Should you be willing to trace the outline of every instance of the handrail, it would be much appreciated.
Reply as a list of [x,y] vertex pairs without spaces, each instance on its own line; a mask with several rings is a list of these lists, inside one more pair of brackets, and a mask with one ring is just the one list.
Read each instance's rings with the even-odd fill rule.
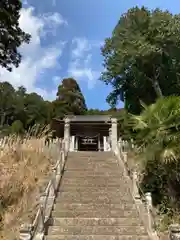
[[[60,156],[55,165],[52,169],[53,171],[51,178],[48,183],[47,186],[44,191],[40,198],[39,205],[38,209],[33,222],[31,223],[33,224],[25,224],[21,225],[20,234],[20,240],[32,240],[34,239],[43,240],[44,238],[45,231],[47,227],[48,221],[50,218],[56,196],[64,168],[66,155],[64,144],[64,140],[59,141],[61,142],[52,143],[49,147],[55,147],[59,148]],[[61,149],[60,147],[61,144]]]
[[[144,193],[141,187],[140,186],[138,179],[138,175],[136,181],[135,179],[135,177],[133,180],[132,174],[128,175],[131,177],[132,181],[135,181],[137,182],[135,183],[140,194],[142,200],[145,204],[145,205],[147,212],[148,227],[148,231],[153,230],[155,230],[157,227],[156,220],[155,222],[156,214],[152,204],[152,200],[151,193]],[[132,141],[130,143],[121,139],[120,139],[118,143],[118,147],[120,151],[120,157],[123,161],[124,162],[128,173],[130,173],[131,172],[128,165],[127,156],[127,152],[123,152],[123,150],[128,151],[130,150],[128,149],[135,149],[136,152],[142,152],[143,150],[142,148],[138,148]],[[180,239],[180,224],[178,223],[174,223],[170,225],[169,228],[167,239],[173,240],[176,239]],[[153,238],[158,239],[157,234],[155,234],[154,233]],[[138,172],[134,172],[134,175],[138,174],[136,173]]]
[[155,220],[156,216],[155,209],[153,207],[152,200],[152,196],[150,192],[146,192],[145,194],[140,186],[139,181],[136,182],[136,183],[139,190],[142,201],[145,203],[146,211],[147,209],[148,223],[148,228],[149,230],[152,229],[155,231],[157,228],[157,224]]
[[129,178],[131,182],[131,192],[133,197],[135,201],[141,216],[146,227],[149,235],[150,235],[151,239],[159,239],[155,230],[156,228],[155,216],[153,207],[152,202],[152,197],[150,192],[146,193],[145,194],[140,186],[138,172],[134,169],[130,169],[128,162],[128,153],[129,149],[135,148],[134,144],[132,147],[132,141],[130,144],[126,141],[122,141],[121,138],[118,142],[117,146],[116,153],[121,161],[125,169],[125,171]]

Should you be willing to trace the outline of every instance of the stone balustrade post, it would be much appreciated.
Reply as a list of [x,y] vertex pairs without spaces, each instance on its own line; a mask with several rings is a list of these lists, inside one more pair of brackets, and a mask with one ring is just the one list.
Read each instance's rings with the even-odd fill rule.
[[65,158],[66,156],[64,151],[61,151],[61,171],[62,171],[64,166],[65,160]]
[[70,143],[70,119],[66,117],[64,120],[64,135],[65,147],[65,151],[68,152],[69,151]]
[[170,224],[169,231],[169,239],[172,240],[180,240],[180,225],[178,224],[172,224],[171,226]]
[[136,200],[140,199],[140,197],[139,190],[137,185],[138,179],[138,174],[136,170],[134,170],[132,174],[132,178],[133,192],[133,196]]
[[147,192],[146,194],[145,192],[145,199],[147,208],[151,210],[153,206],[152,203],[152,197],[151,192]]
[[128,153],[127,152],[123,152],[124,163],[127,163],[128,159],[127,160],[128,156]]
[[153,208],[152,203],[152,196],[150,192],[146,192],[148,193],[145,193],[145,201],[147,213],[147,223],[148,229],[151,233],[153,230],[153,222],[151,214],[152,206]]
[[40,197],[40,201],[39,201],[41,212],[41,216],[39,222],[38,226],[39,224],[39,231],[41,234],[44,228],[44,220],[46,215],[45,210],[46,210],[45,207],[46,207],[45,205],[46,203],[47,193],[43,193]]
[[32,230],[32,225],[30,224],[22,224],[20,228],[20,237],[19,235],[20,239],[21,240],[31,240],[32,236],[31,232]]
[[57,167],[57,170],[56,175],[60,176],[61,174],[61,167],[62,157],[62,153],[60,151],[60,158],[61,158],[59,163]]

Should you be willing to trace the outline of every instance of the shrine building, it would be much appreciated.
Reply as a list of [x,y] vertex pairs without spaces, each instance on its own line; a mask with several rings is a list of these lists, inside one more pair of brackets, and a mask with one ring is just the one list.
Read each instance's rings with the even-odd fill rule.
[[108,115],[77,115],[73,116],[67,115],[63,120],[53,119],[52,126],[56,133],[56,136],[60,138],[64,138],[66,150],[72,151],[108,151],[115,150],[117,143],[117,119],[112,117]]

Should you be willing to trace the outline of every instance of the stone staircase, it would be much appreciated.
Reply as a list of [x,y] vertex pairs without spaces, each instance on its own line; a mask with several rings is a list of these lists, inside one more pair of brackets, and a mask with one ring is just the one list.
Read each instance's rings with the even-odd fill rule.
[[118,164],[116,157],[111,152],[78,152],[76,153],[69,153],[64,173],[54,209],[52,215],[52,220],[47,233],[46,240],[128,240],[145,240],[149,239],[148,235],[142,223],[132,197],[129,190],[128,184],[123,176],[123,171]]

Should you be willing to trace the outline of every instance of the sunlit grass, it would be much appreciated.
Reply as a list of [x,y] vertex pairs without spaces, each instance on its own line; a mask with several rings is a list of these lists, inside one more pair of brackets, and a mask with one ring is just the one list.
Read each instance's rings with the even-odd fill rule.
[[43,184],[45,179],[49,177],[53,165],[56,161],[58,157],[58,151],[52,151],[51,146],[45,146],[45,136],[41,135],[37,137],[32,137],[28,134],[23,140],[21,138],[13,136],[4,138],[5,139],[0,140],[0,206],[1,234],[0,239],[15,239],[15,236],[22,221],[26,221],[30,222],[33,218],[37,208],[37,204],[39,199],[40,193],[40,188]]

